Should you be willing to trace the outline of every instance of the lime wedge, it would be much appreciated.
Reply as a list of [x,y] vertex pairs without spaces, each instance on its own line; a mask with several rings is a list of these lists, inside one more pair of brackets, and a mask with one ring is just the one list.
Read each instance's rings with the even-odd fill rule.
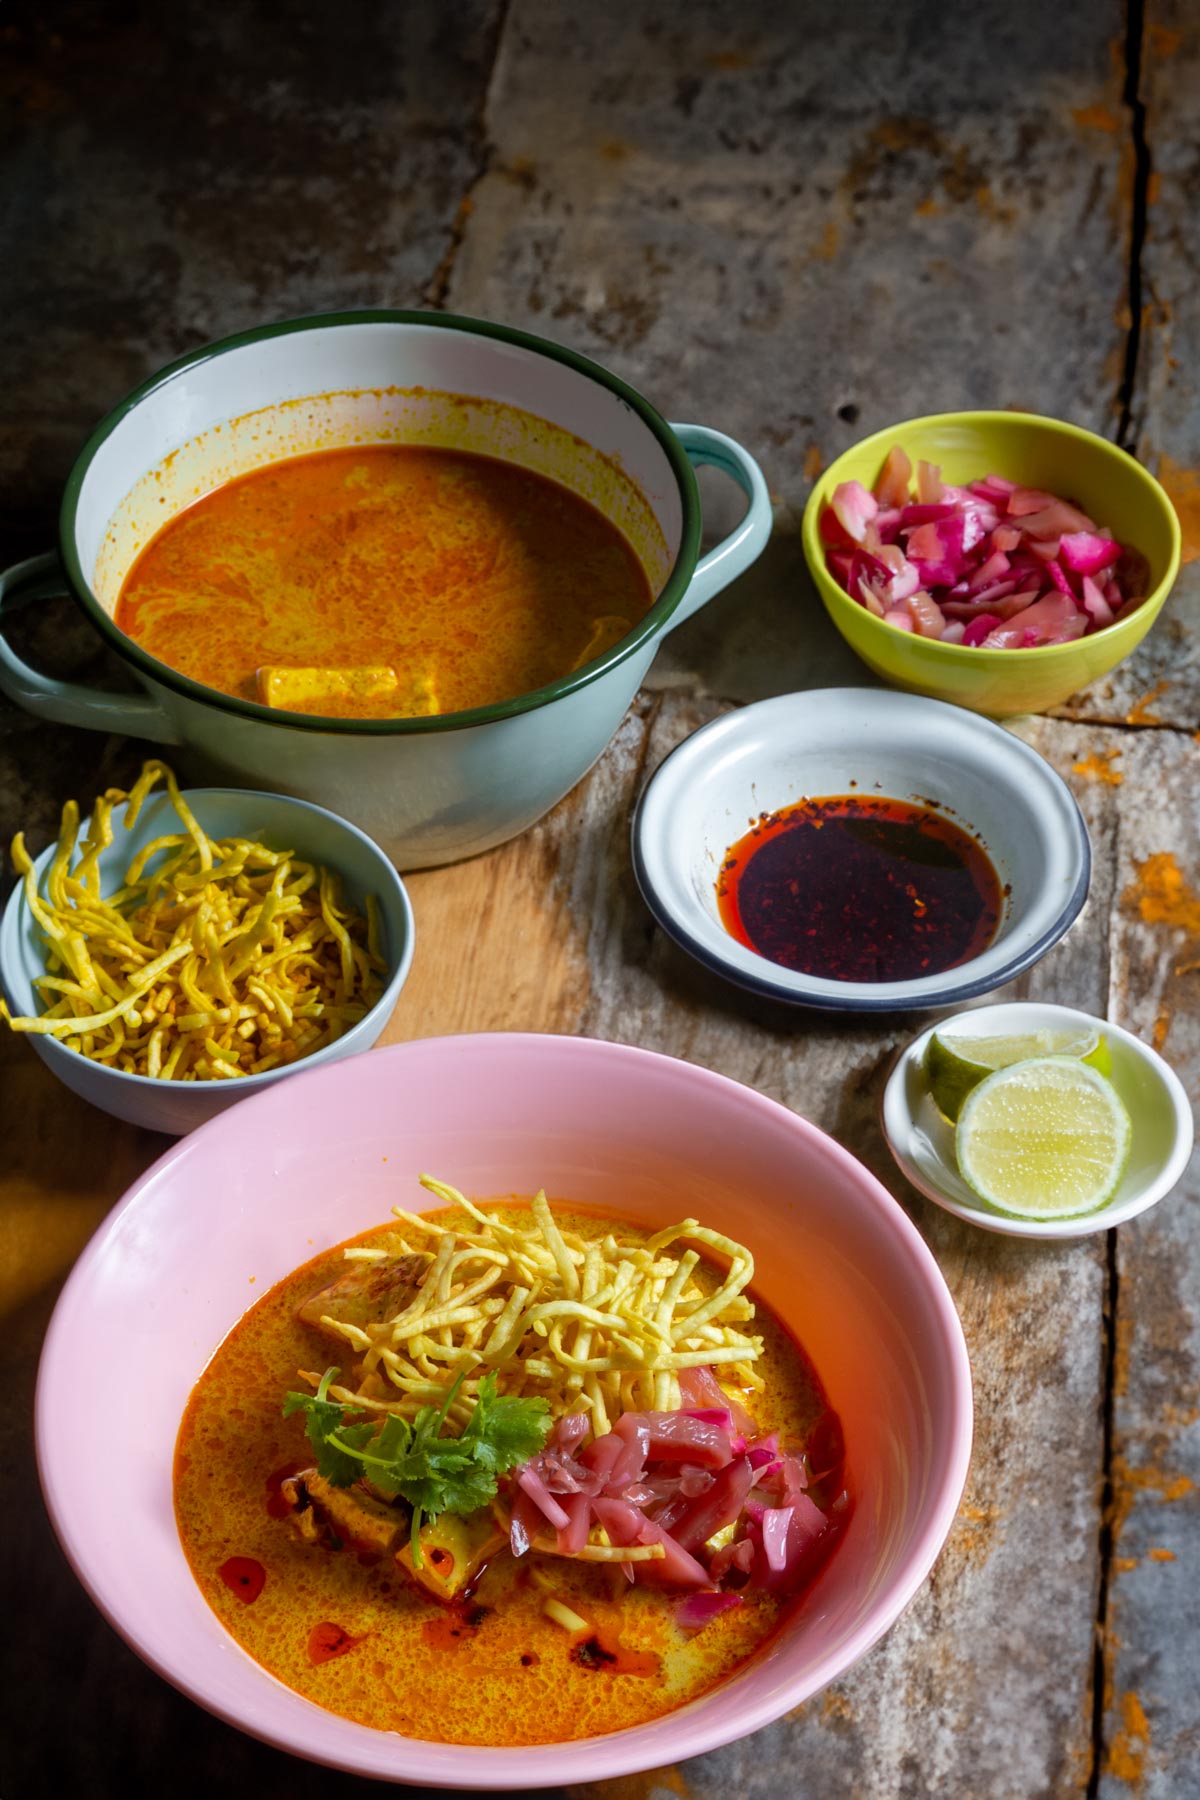
[[993,1071],[1034,1058],[1050,1056],[1072,1057],[1087,1061],[1106,1075],[1112,1071],[1107,1044],[1097,1026],[1068,1029],[1043,1029],[1027,1033],[1003,1036],[975,1036],[935,1032],[926,1050],[925,1070],[934,1101],[949,1120],[956,1120],[968,1094]]
[[1003,1068],[986,1077],[968,1097],[961,1110],[956,1133],[956,1152],[961,1174],[978,1195],[996,1209],[1022,1218],[1044,1220],[1066,1219],[1094,1211],[1108,1201],[1118,1187],[1129,1156],[1132,1128],[1127,1110],[1110,1082],[1094,1068],[1076,1058],[1040,1057]]

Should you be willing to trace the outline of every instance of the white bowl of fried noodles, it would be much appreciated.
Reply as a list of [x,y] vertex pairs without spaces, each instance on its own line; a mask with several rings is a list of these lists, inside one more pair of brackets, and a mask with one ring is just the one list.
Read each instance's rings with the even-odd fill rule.
[[357,827],[323,808],[288,796],[218,788],[180,791],[163,765],[149,764],[129,796],[102,796],[79,843],[73,807],[64,808],[63,835],[32,861],[14,844],[19,879],[0,922],[0,985],[8,1012],[48,1067],[71,1091],[120,1119],[178,1137],[292,1072],[369,1049],[390,1017],[411,965],[414,941],[413,913],[403,883],[381,849]]

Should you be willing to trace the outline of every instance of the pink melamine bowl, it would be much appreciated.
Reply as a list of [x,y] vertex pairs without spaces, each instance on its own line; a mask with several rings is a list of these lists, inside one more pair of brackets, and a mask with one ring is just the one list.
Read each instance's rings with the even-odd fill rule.
[[[45,1345],[36,1400],[40,1479],[57,1533],[79,1576],[104,1614],[152,1667],[217,1716],[285,1750],[350,1772],[419,1785],[517,1791],[617,1776],[703,1753],[767,1725],[844,1672],[891,1626],[928,1574],[952,1524],[967,1472],[972,1426],[970,1371],[961,1326],[937,1265],[899,1205],[847,1151],[784,1107],[728,1079],[680,1061],[607,1042],[534,1035],[476,1035],[409,1043],[316,1069],[236,1106],[168,1151],[130,1191],[89,1245],[64,1288]],[[691,1214],[744,1241],[757,1255],[756,1289],[809,1349],[844,1425],[855,1510],[843,1541],[785,1629],[722,1686],[658,1722],[588,1741],[517,1749],[479,1749],[401,1738],[329,1715],[274,1680],[229,1638],[201,1596],[180,1550],[172,1504],[172,1452],[186,1397],[216,1346],[252,1301],[318,1249],[387,1219],[391,1205],[426,1206],[417,1172],[430,1171],[478,1195],[547,1191],[660,1226]],[[100,1467],[104,1482],[79,1481],[79,1470]]]

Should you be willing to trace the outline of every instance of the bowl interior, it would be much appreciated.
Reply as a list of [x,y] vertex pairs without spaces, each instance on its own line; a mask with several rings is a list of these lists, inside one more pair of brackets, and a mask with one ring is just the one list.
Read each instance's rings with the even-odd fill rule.
[[[847,689],[784,696],[743,709],[696,733],[663,764],[644,796],[635,829],[640,862],[669,929],[680,927],[707,961],[764,990],[834,1004],[935,1004],[946,992],[987,992],[1052,941],[1070,908],[1082,904],[1090,863],[1086,832],[1069,792],[1047,764],[1016,737],[964,710],[901,694]],[[759,816],[806,798],[852,793],[930,804],[978,839],[996,870],[1004,896],[1001,920],[991,945],[966,965],[914,981],[872,984],[832,981],[796,973],[769,962],[733,939],[721,924],[716,897],[717,877],[728,850]]]
[[1155,479],[1124,451],[1089,432],[1058,421],[1030,414],[985,412],[941,415],[911,421],[871,436],[842,455],[827,470],[814,491],[814,508],[824,507],[838,484],[851,478],[873,487],[890,447],[899,443],[915,465],[919,458],[940,465],[944,479],[955,485],[992,473],[1073,500],[1120,541],[1136,546],[1149,561],[1151,592],[1167,578],[1177,553],[1178,527],[1169,502]]
[[922,1065],[932,1030],[921,1034],[904,1053],[890,1079],[884,1102],[884,1123],[889,1142],[904,1171],[931,1198],[968,1221],[1005,1235],[1071,1238],[1108,1228],[1135,1216],[1168,1192],[1183,1171],[1192,1143],[1190,1108],[1178,1080],[1157,1053],[1127,1031],[1074,1009],[1028,1001],[972,1010],[937,1026],[962,1037],[1098,1026],[1106,1036],[1112,1063],[1110,1079],[1128,1110],[1134,1131],[1128,1164],[1113,1198],[1100,1210],[1077,1218],[1044,1222],[1005,1217],[982,1202],[959,1174],[955,1152],[955,1128],[938,1109],[929,1092]]
[[[723,1743],[779,1716],[847,1666],[888,1626],[928,1571],[953,1518],[970,1454],[970,1382],[960,1325],[934,1261],[899,1207],[847,1153],[783,1108],[721,1077],[645,1052],[581,1039],[466,1037],[398,1046],[298,1076],[194,1133],[151,1170],[93,1241],[66,1286],[47,1341],[38,1393],[39,1456],[44,1488],[61,1540],[96,1601],[144,1657],[195,1698],[246,1729],[313,1759],[393,1779],[516,1789],[648,1768]],[[255,1297],[322,1246],[387,1218],[391,1205],[425,1206],[419,1171],[430,1170],[478,1195],[546,1191],[660,1226],[691,1213],[746,1241],[759,1255],[756,1290],[810,1350],[844,1426],[855,1511],[842,1544],[788,1626],[728,1683],[688,1708],[637,1730],[574,1745],[490,1751],[403,1740],[322,1713],[267,1675],[229,1640],[203,1601],[182,1557],[171,1507],[171,1454],[187,1395],[215,1346]],[[135,1332],[156,1338],[154,1383],[112,1383]],[[102,1450],[113,1477],[101,1495],[81,1493],[74,1472]]]
[[[292,849],[300,859],[320,863],[342,875],[344,897],[362,912],[369,892],[379,901],[381,929],[391,985],[411,954],[408,909],[400,879],[381,851],[365,834],[326,810],[285,796],[226,789],[185,790],[185,798],[202,828],[212,837],[241,836],[264,842],[270,849]],[[12,1011],[29,1016],[43,1009],[33,978],[46,972],[46,945],[41,931],[18,886],[11,894],[0,930],[0,975]],[[112,808],[113,841],[99,856],[102,894],[111,894],[123,884],[125,872],[137,853],[156,839],[183,829],[167,794],[155,792],[144,803],[132,830],[124,829],[125,803]],[[50,1058],[75,1058],[79,1054],[50,1037],[38,1037],[36,1047]],[[161,1089],[164,1084],[92,1064],[96,1073]],[[52,844],[35,861],[39,881],[56,851]],[[264,1078],[250,1076],[233,1079],[242,1092]],[[192,1086],[207,1090],[208,1084],[180,1084],[179,1091]],[[347,1039],[366,1024],[365,1020],[346,1034]]]

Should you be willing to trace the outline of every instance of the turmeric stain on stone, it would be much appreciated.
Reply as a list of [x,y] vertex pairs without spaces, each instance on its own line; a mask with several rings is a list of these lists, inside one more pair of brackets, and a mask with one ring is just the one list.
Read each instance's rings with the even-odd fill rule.
[[1158,478],[1172,502],[1179,517],[1182,534],[1181,557],[1183,563],[1187,564],[1200,558],[1200,472],[1177,462],[1164,452],[1159,457]]
[[1094,103],[1084,107],[1072,109],[1072,115],[1077,125],[1086,129],[1095,129],[1114,136],[1119,128],[1119,120],[1110,107],[1102,103]]
[[1110,786],[1120,786],[1124,779],[1123,773],[1112,765],[1123,754],[1120,748],[1108,751],[1098,751],[1087,756],[1072,765],[1073,771],[1087,779],[1098,781]]
[[1135,1692],[1126,1692],[1121,1699],[1121,1726],[1110,1747],[1107,1760],[1107,1772],[1118,1779],[1133,1784],[1141,1782],[1144,1772],[1146,1755],[1149,1745],[1149,1724],[1143,1707]]
[[855,1715],[850,1701],[842,1694],[834,1690],[827,1690],[821,1701],[821,1722],[827,1724],[853,1721]]
[[1158,852],[1136,863],[1136,877],[1123,894],[1123,904],[1136,910],[1142,921],[1148,924],[1161,924],[1184,931],[1193,936],[1200,936],[1200,895],[1186,880],[1173,852]]
[[1133,726],[1147,726],[1161,723],[1160,715],[1151,710],[1154,703],[1161,697],[1167,686],[1167,678],[1162,678],[1138,700],[1127,714],[1125,722]]
[[708,54],[704,59],[708,67],[716,72],[723,73],[739,72],[752,66],[754,58],[747,50],[728,49]]
[[1157,1494],[1163,1504],[1172,1503],[1185,1498],[1194,1491],[1195,1483],[1186,1475],[1171,1475],[1151,1465],[1131,1466],[1124,1456],[1116,1455],[1113,1460],[1111,1475],[1112,1497],[1106,1511],[1115,1542],[1117,1542],[1133,1508],[1136,1494]]
[[831,261],[836,257],[840,244],[840,230],[836,220],[828,219],[825,224],[820,235],[812,249],[813,259],[824,261]]
[[1160,1008],[1152,1032],[1152,1046],[1157,1053],[1162,1054],[1170,1030],[1171,1016],[1170,1010],[1164,1003]]
[[1149,24],[1146,29],[1146,37],[1153,54],[1165,60],[1175,56],[1183,40],[1183,31],[1158,24]]

